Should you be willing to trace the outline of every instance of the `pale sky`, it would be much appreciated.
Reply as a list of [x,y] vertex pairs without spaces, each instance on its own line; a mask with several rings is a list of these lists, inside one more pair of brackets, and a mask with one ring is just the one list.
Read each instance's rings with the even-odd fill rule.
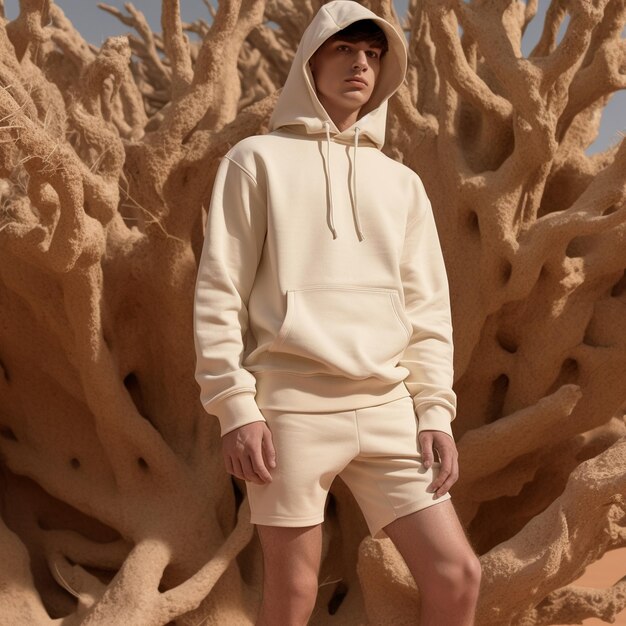
[[[86,40],[98,46],[109,36],[129,33],[130,29],[108,13],[98,8],[98,0],[55,0]],[[598,138],[585,152],[590,155],[603,150],[622,139],[618,131],[626,132],[626,90],[622,90],[613,95],[604,111]],[[539,0],[539,9],[537,15],[527,29],[522,42],[522,52],[526,56],[539,39],[546,9],[549,5],[549,0]],[[202,18],[210,24],[211,17],[202,0],[180,0],[182,19],[189,22]],[[155,32],[160,32],[160,0],[134,0],[133,5],[145,14],[147,20]],[[14,18],[18,11],[18,0],[4,0],[7,18]],[[407,7],[407,0],[393,0],[399,15],[405,14]],[[110,0],[104,4],[117,7],[125,13],[123,0]],[[566,16],[558,37],[560,42],[570,17]],[[622,38],[626,37],[626,27],[622,33]],[[212,5],[216,5],[216,0],[211,0]]]

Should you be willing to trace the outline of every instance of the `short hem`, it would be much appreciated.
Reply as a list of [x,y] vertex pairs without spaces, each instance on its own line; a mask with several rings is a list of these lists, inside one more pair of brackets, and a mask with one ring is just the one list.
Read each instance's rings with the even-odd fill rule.
[[394,516],[386,521],[375,525],[374,528],[375,533],[370,531],[372,538],[384,538],[388,537],[384,527],[398,519],[412,513],[422,510],[451,499],[451,494],[447,491],[444,495],[436,499],[430,500],[424,504],[424,500],[413,501],[397,508],[393,510]]
[[265,525],[283,527],[301,527],[318,524],[324,522],[324,516],[320,516],[316,516],[303,518],[291,518],[279,516],[251,516],[250,523],[257,525]]

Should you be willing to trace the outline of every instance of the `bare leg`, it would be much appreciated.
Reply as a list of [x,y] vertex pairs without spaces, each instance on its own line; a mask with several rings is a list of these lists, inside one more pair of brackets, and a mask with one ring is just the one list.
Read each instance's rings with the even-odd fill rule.
[[420,591],[421,603],[420,626],[473,626],[481,576],[480,562],[469,542],[451,501],[446,500],[397,519],[383,528],[405,561],[415,580]]
[[264,568],[262,605],[255,626],[306,626],[315,606],[317,596],[322,544],[322,535],[321,524],[302,527],[280,527],[264,525],[256,525],[262,547]]

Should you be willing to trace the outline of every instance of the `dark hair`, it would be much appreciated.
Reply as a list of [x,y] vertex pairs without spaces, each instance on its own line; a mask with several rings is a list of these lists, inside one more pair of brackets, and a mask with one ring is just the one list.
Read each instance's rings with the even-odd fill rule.
[[352,42],[362,41],[364,40],[371,44],[381,48],[381,52],[380,57],[382,58],[388,49],[388,45],[387,38],[383,30],[371,19],[363,19],[352,23],[345,28],[341,30],[329,37],[329,41],[340,39]]

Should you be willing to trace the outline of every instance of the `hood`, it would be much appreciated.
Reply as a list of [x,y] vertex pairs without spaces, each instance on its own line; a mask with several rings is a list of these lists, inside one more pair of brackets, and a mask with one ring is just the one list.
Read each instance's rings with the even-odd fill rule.
[[[388,99],[394,94],[404,81],[407,65],[407,51],[404,36],[391,24],[354,0],[333,0],[321,7],[303,34],[298,47],[287,78],[269,121],[269,132],[285,127],[292,132],[310,135],[324,134],[326,142],[326,156],[324,164],[328,189],[329,207],[329,227],[335,239],[337,235],[333,220],[332,184],[330,157],[331,134],[336,142],[354,144],[352,167],[353,209],[356,230],[360,241],[365,238],[360,226],[356,193],[356,180],[357,172],[356,159],[359,141],[381,149],[385,140]],[[352,23],[363,19],[371,19],[382,29],[387,38],[388,50],[381,60],[379,75],[370,99],[360,110],[358,119],[348,128],[340,132],[317,97],[314,80],[308,64],[310,57],[328,38]]]

